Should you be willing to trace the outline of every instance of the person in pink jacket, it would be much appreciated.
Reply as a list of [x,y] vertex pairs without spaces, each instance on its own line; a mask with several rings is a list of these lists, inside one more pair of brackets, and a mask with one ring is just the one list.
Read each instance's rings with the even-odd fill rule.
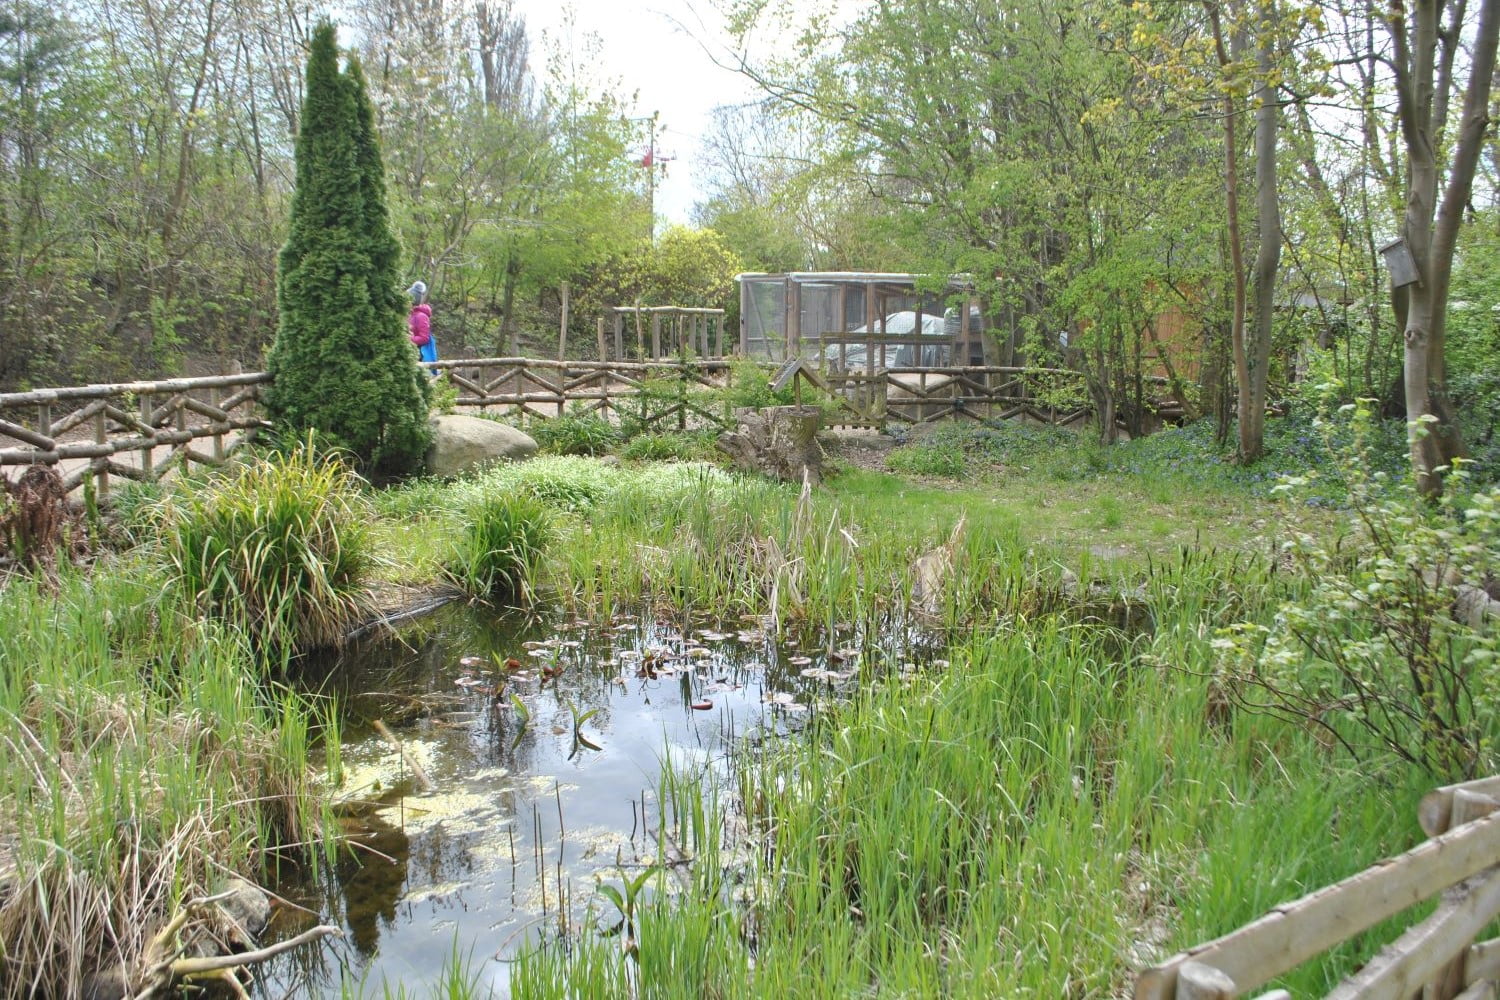
[[[408,320],[411,342],[418,347],[421,362],[433,362],[438,360],[437,344],[431,330],[431,306],[425,302],[427,287],[423,281],[417,281],[407,290],[413,301]],[[431,376],[438,376],[438,370],[434,368],[428,370]]]

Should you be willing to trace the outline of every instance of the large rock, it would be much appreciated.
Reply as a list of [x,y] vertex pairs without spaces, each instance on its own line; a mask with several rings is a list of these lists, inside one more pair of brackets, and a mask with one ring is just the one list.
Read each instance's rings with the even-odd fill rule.
[[538,447],[534,439],[522,431],[496,421],[460,414],[449,414],[435,417],[432,422],[435,430],[434,441],[426,456],[427,472],[438,477],[453,477],[479,465],[501,460],[522,460],[534,454]]

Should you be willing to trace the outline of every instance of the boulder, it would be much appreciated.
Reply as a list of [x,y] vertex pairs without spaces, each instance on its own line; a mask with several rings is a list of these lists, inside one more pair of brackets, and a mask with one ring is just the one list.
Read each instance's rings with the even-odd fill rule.
[[433,418],[434,440],[426,456],[428,474],[446,478],[458,475],[470,469],[495,461],[527,459],[538,450],[536,441],[520,430],[492,420],[461,414],[447,414]]

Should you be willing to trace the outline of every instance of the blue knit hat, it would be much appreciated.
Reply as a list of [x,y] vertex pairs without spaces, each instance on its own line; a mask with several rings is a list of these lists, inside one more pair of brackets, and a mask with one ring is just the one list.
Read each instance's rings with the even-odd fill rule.
[[417,280],[407,289],[407,293],[412,299],[415,304],[420,304],[424,299],[427,292],[427,287],[424,282]]

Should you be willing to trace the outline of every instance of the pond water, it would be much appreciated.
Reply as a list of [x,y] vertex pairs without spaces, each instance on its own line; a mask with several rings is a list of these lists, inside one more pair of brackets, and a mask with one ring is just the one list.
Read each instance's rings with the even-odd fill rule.
[[666,756],[678,770],[723,775],[732,749],[801,728],[819,705],[882,671],[931,661],[939,647],[910,628],[867,632],[841,627],[801,642],[778,644],[762,620],[674,623],[625,616],[605,624],[552,620],[527,622],[454,603],[390,635],[357,642],[333,661],[308,668],[344,706],[343,780],[336,792],[350,850],[319,877],[293,873],[275,889],[296,906],[278,906],[270,937],[284,939],[317,922],[333,923],[345,933],[264,969],[262,995],[335,996],[351,981],[373,994],[401,984],[424,995],[457,951],[484,989],[508,997],[508,959],[543,936],[577,932],[590,910],[608,911],[595,889],[599,878],[616,885],[660,859],[680,859],[676,843],[656,841],[662,818],[658,786]]

